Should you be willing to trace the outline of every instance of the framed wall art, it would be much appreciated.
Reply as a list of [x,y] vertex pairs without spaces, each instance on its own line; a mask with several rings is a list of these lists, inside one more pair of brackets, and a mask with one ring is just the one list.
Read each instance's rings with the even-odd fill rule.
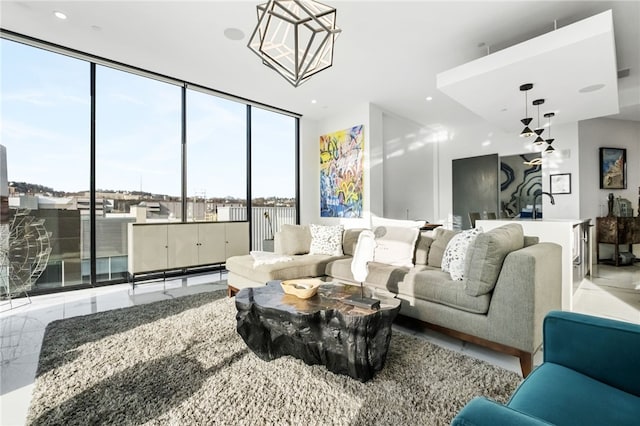
[[627,184],[626,179],[626,149],[616,148],[599,148],[600,180],[600,189],[626,189]]
[[364,177],[363,169],[364,165],[364,139],[363,124],[339,131],[320,136],[320,196],[321,217],[362,218],[363,209]]
[[550,190],[551,194],[571,194],[571,173],[565,173],[563,174],[554,174],[550,175]]

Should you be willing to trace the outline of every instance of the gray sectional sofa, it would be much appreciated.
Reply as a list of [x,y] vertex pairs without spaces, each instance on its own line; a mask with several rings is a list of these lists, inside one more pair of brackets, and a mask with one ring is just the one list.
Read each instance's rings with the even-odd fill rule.
[[[510,224],[478,235],[468,248],[464,262],[464,277],[462,281],[452,280],[450,274],[442,271],[441,265],[446,247],[457,232],[438,228],[434,231],[420,233],[415,244],[413,266],[397,266],[376,262],[369,263],[369,273],[365,285],[374,291],[391,292],[402,301],[400,321],[420,324],[455,337],[519,357],[524,377],[532,370],[533,355],[541,345],[543,317],[550,311],[561,308],[561,246],[551,243],[538,243],[537,238],[524,236],[520,224]],[[345,229],[343,236],[343,256],[308,255],[311,236],[307,226],[286,225],[275,237],[275,250],[293,260],[254,267],[254,260],[251,255],[232,257],[227,260],[228,280],[230,296],[243,287],[264,285],[269,280],[283,280],[304,277],[325,277],[330,280],[356,284],[350,271],[351,259],[360,229]]]

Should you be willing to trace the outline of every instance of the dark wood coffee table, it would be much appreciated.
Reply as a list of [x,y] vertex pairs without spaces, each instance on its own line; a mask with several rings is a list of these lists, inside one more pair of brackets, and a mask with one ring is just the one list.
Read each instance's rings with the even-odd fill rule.
[[348,375],[363,382],[372,378],[376,372],[383,368],[392,332],[391,326],[400,309],[400,300],[388,297],[375,297],[381,301],[378,311],[345,304],[340,300],[360,292],[360,287],[330,283],[321,285],[316,295],[308,299],[302,299],[284,293],[279,281],[271,281],[264,287],[242,289],[236,294],[237,330],[250,349],[263,360],[270,361],[284,355],[290,355],[298,358],[310,365],[325,365],[331,372]]

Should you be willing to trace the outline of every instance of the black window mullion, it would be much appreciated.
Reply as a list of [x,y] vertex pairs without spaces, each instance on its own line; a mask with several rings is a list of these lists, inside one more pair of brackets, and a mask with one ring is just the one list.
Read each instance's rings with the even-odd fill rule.
[[252,244],[253,239],[252,202],[252,182],[251,178],[252,174],[252,124],[252,119],[251,117],[252,109],[251,105],[247,105],[246,109],[247,113],[246,118],[246,123],[247,169],[247,193],[246,198],[247,218],[249,222],[249,233],[250,249],[253,249]]
[[96,64],[92,62],[90,64],[90,126],[90,212],[89,216],[90,220],[90,281],[91,285],[96,285],[97,281],[97,268],[96,225],[96,134]]
[[182,172],[181,177],[182,181],[181,190],[181,208],[182,222],[187,222],[187,144],[187,140],[186,115],[187,111],[186,100],[187,87],[184,83],[182,87],[181,108],[182,115],[181,118],[181,168]]

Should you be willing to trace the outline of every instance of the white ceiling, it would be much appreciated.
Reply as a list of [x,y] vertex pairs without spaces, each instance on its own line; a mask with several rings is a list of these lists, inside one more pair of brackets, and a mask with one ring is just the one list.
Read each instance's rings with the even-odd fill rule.
[[[507,132],[516,133],[524,127],[519,120],[526,116],[534,119],[530,127],[536,129],[547,123],[544,114],[551,111],[555,115],[552,121],[556,124],[572,122],[619,113],[619,106],[615,46],[611,10],[594,16],[499,51],[438,74],[437,83],[439,89],[487,121],[500,126]],[[525,94],[521,92],[521,103],[515,108],[509,109],[522,83],[530,83],[534,86]],[[534,100],[543,100],[539,108],[531,106]],[[528,98],[526,110],[524,102]]]
[[[613,10],[617,69],[630,68],[629,76],[618,80],[620,112],[612,118],[640,120],[640,1],[609,2],[591,1],[482,2],[478,1],[325,1],[338,9],[337,21],[342,33],[336,42],[334,66],[320,73],[298,88],[293,87],[272,70],[267,67],[245,46],[256,23],[256,5],[261,1],[11,1],[1,0],[0,26],[5,29],[222,91],[298,113],[314,119],[336,114],[349,105],[371,102],[389,111],[427,126],[442,125],[461,118],[478,119],[476,115],[436,89],[436,74],[487,55],[552,30],[555,21],[561,27],[609,9]],[[518,87],[523,81],[514,86],[511,81],[503,91],[513,93],[511,101],[506,95],[504,107],[514,111],[523,108],[523,99]],[[226,28],[240,28],[246,36],[240,41],[229,40],[223,35]],[[55,9],[68,14],[68,20],[62,21],[52,16]],[[538,71],[547,74],[554,73],[552,63]],[[429,103],[425,99],[428,95],[434,98]],[[551,93],[542,96],[550,99]]]

